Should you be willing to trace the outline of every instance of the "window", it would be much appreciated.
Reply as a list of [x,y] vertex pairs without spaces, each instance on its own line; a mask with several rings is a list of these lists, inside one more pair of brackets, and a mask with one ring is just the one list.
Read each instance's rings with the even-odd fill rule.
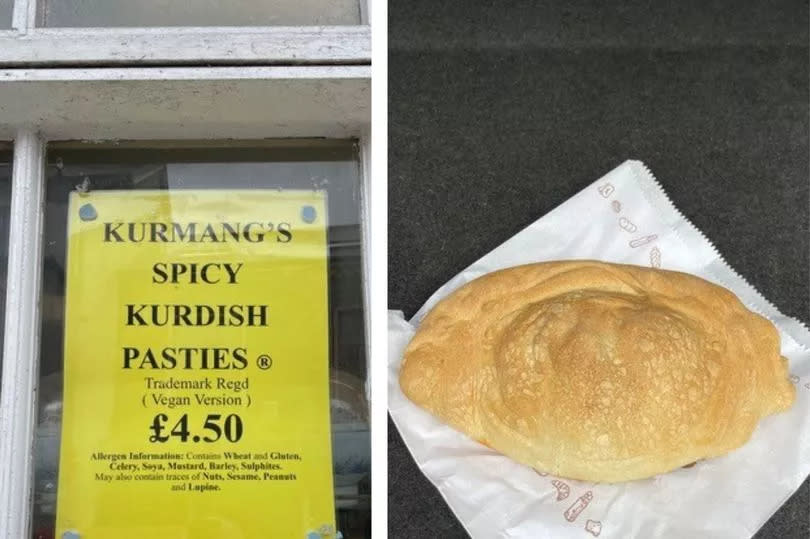
[[[222,10],[214,3],[141,3],[106,9],[112,4],[93,1],[14,0],[14,30],[0,32],[0,136],[14,139],[14,165],[8,219],[0,212],[0,227],[7,226],[9,270],[5,278],[8,310],[3,345],[4,389],[0,397],[0,510],[0,537],[52,537],[59,493],[58,476],[66,408],[62,409],[64,386],[65,291],[69,281],[65,274],[67,203],[70,193],[87,185],[92,193],[168,193],[171,197],[190,190],[222,189],[295,190],[320,179],[328,204],[328,392],[334,490],[329,493],[337,527],[347,537],[369,537],[370,529],[366,379],[365,239],[368,233],[364,200],[369,188],[370,32],[365,22],[366,3],[339,2],[241,2]],[[3,203],[3,180],[8,186],[9,154],[0,156],[0,207]],[[11,27],[11,2],[0,0],[0,27]],[[53,142],[82,139],[88,143]]]
[[[219,147],[208,142],[195,147],[155,150],[119,143],[116,148],[102,149],[94,145],[53,144],[48,152],[43,291],[40,391],[36,435],[34,495],[34,539],[54,536],[64,372],[64,314],[68,198],[72,191],[169,191],[227,189],[226,194],[246,189],[261,189],[273,191],[326,189],[327,196],[329,317],[331,321],[329,372],[331,400],[332,460],[338,530],[348,537],[362,537],[366,533],[370,516],[369,490],[370,448],[367,404],[365,394],[366,369],[361,254],[359,158],[354,141],[264,142],[260,147]],[[115,288],[117,275],[98,275],[99,285]],[[272,399],[271,395],[254,394],[253,400]],[[195,249],[186,249],[186,256],[192,255]]]
[[13,5],[11,0],[0,0],[0,29],[5,29],[11,27],[12,12]]
[[[10,198],[11,175],[12,165],[11,161],[12,155],[10,150],[11,144],[0,142],[0,284],[0,328],[5,320],[5,303],[6,277],[8,262],[8,249]],[[2,380],[2,358],[0,358],[0,383]],[[3,336],[0,332],[0,346],[2,346]]]
[[41,0],[39,25],[47,27],[112,27],[231,26],[360,25],[360,6],[357,0],[308,0],[263,2],[258,0],[239,0],[228,2],[209,0],[198,0],[179,2],[160,0],[145,0],[138,2],[129,2],[117,0]]

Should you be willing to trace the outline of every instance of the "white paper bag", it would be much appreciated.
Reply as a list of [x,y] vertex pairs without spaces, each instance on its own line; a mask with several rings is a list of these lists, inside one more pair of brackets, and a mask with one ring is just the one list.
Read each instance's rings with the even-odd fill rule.
[[[752,536],[801,484],[810,472],[810,331],[798,321],[783,315],[728,265],[713,245],[676,209],[643,163],[628,160],[470,266],[435,292],[409,323],[396,310],[389,313],[389,403],[391,415],[420,468],[440,491],[462,524],[474,538],[645,538],[739,538]],[[726,456],[699,462],[696,466],[640,481],[617,484],[600,484],[544,476],[467,438],[409,401],[401,392],[397,379],[403,352],[423,316],[442,298],[463,284],[492,271],[521,264],[562,259],[592,259],[658,267],[692,273],[733,290],[748,307],[772,320],[780,330],[783,356],[788,357],[793,381],[797,386],[797,401],[790,411],[763,419],[749,442]]]

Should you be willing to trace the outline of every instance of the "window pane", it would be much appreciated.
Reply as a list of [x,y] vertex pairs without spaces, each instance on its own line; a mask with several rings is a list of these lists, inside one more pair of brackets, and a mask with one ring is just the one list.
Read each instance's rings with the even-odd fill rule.
[[186,1],[148,0],[133,2],[114,0],[42,0],[39,25],[49,27],[119,27],[204,26],[351,25],[360,24],[360,10],[358,0],[282,0],[271,2],[264,2],[256,0],[236,0],[229,2],[209,0],[190,0]]
[[[11,180],[12,160],[11,143],[0,142],[0,328],[4,327],[5,317],[6,283],[8,260],[8,250]],[[2,350],[4,339],[4,332],[0,330],[0,350]],[[2,354],[0,354],[0,382],[2,379]]]
[[[266,522],[285,500],[271,498],[280,486],[263,482],[261,496],[255,495],[250,482],[215,477],[209,482],[223,492],[192,493],[195,481],[139,476],[146,468],[132,470],[132,483],[122,483],[108,462],[88,464],[97,450],[80,452],[90,435],[101,452],[130,455],[117,463],[143,465],[144,460],[128,460],[133,452],[180,454],[180,463],[197,464],[189,454],[223,455],[262,440],[287,440],[284,452],[303,454],[305,464],[312,448],[296,447],[288,432],[275,431],[261,421],[281,415],[303,430],[316,428],[303,423],[311,406],[300,398],[290,413],[290,395],[307,395],[309,380],[265,392],[262,378],[317,373],[318,359],[308,359],[311,343],[300,340],[322,321],[323,368],[324,428],[331,424],[331,463],[334,499],[328,486],[305,490],[300,476],[289,497],[326,495],[343,537],[370,537],[370,459],[362,282],[359,167],[355,143],[351,141],[272,142],[262,147],[144,149],[125,143],[114,149],[71,144],[53,145],[48,151],[40,389],[35,455],[34,538],[52,538],[65,531],[63,525],[105,527],[101,536],[124,536],[123,523],[103,519],[113,501],[103,497],[106,480],[141,500],[172,495],[162,507],[172,507],[176,522],[149,522],[161,507],[139,522],[146,537],[209,537],[195,527],[206,517],[207,534],[215,526],[221,537],[255,537],[238,517],[225,523],[210,512],[209,500],[248,506],[259,498],[266,509],[253,516]],[[282,256],[288,229],[294,243],[312,237],[302,222],[324,222],[323,251],[307,246],[322,255],[323,296],[307,285],[312,266],[294,255]],[[221,362],[187,355],[170,366],[165,351],[207,346],[210,341],[231,351],[244,342],[249,365],[236,377],[222,365],[239,367],[236,352]],[[269,310],[255,317],[263,328],[249,327],[218,307],[246,292],[256,308],[267,303]],[[165,223],[168,228],[136,238],[114,223],[118,214],[125,223],[134,222],[129,213],[143,211],[142,225]],[[246,382],[244,392],[183,388],[179,385],[207,379],[216,387],[220,377]],[[323,216],[316,205],[295,206],[287,227],[272,218],[298,197],[323,201]],[[252,347],[258,331],[267,331],[272,362],[266,371]],[[193,310],[161,323],[146,304],[169,308],[186,305]],[[242,399],[203,406],[178,400],[185,395],[195,399],[198,392],[213,399],[225,396]],[[58,492],[74,492],[84,480],[80,508],[85,518]],[[166,428],[155,432],[152,420],[162,413],[168,416]],[[299,465],[271,456],[268,462],[285,470]],[[216,259],[206,278],[201,267],[190,270],[192,264]],[[60,471],[60,452],[73,456],[74,465]],[[266,253],[247,257],[247,249],[265,249]],[[145,359],[154,346],[159,363]],[[132,310],[123,298],[139,298]],[[199,299],[199,304],[188,303],[188,293]],[[203,409],[218,416],[196,415]],[[175,264],[187,269],[172,274]]]
[[6,29],[11,28],[12,16],[13,0],[0,0],[0,29]]

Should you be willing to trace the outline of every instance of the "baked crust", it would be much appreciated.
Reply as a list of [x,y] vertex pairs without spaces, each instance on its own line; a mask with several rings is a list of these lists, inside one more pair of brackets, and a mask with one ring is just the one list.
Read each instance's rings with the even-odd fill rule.
[[401,389],[411,399],[458,430],[525,465],[563,477],[602,482],[628,481],[667,472],[698,460],[722,455],[746,443],[761,417],[788,409],[795,400],[795,389],[788,379],[787,360],[781,357],[779,333],[768,320],[747,310],[732,292],[686,273],[592,261],[561,261],[520,266],[488,274],[469,283],[445,298],[427,315],[406,350],[400,372]]

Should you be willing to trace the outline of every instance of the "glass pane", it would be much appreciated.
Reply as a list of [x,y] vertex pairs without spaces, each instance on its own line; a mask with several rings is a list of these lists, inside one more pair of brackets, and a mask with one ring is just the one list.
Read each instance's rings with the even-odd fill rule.
[[[138,532],[154,539],[182,537],[260,537],[247,519],[259,519],[265,526],[288,500],[277,493],[289,487],[289,499],[325,497],[342,537],[370,537],[370,458],[361,255],[359,163],[353,141],[272,142],[260,147],[139,148],[133,143],[107,149],[77,144],[52,145],[48,152],[39,414],[36,436],[33,538],[56,538],[67,529],[98,531],[104,537],[134,537],[128,518],[139,518]],[[292,430],[317,431],[317,423],[307,424],[318,413],[323,419],[324,447],[296,447]],[[166,469],[147,474],[147,464],[169,465],[176,454],[180,465],[202,463],[205,482]],[[297,475],[287,486],[260,480],[261,493],[255,492],[250,474],[267,480],[265,465]],[[259,469],[212,470],[213,463],[231,464],[230,453],[244,449]],[[316,488],[306,482],[307,467],[321,454],[327,473]],[[310,378],[315,385],[322,364],[324,409],[312,412]],[[145,517],[115,497],[124,492],[148,512]],[[253,348],[257,338],[271,349],[264,360]],[[305,509],[300,502],[285,518],[298,519]],[[275,419],[288,421],[290,432],[272,428]],[[265,444],[270,457],[260,461],[256,443]],[[290,239],[306,250],[284,252]],[[249,518],[239,507],[263,506]],[[256,307],[240,317],[228,308]],[[241,392],[219,382],[244,382]],[[267,389],[266,380],[289,380]],[[214,514],[227,507],[231,518]],[[239,345],[248,360],[240,365]],[[198,392],[212,401],[196,402]],[[215,348],[226,350],[217,360]],[[215,490],[200,492],[205,483]]]
[[13,0],[0,0],[0,29],[7,29],[11,28],[12,18]]
[[116,0],[41,0],[39,25],[47,27],[103,27],[240,26],[351,25],[360,24],[360,10],[358,0],[284,0],[272,2],[265,2],[254,0],[234,0],[228,3],[216,0],[190,0],[186,1],[146,0],[131,2]]
[[[9,228],[11,181],[12,161],[11,143],[0,142],[0,327],[4,327],[5,317],[6,283],[8,260],[8,250]],[[4,332],[0,330],[0,350],[2,350],[4,339]],[[0,381],[2,381],[2,354],[0,354]]]

